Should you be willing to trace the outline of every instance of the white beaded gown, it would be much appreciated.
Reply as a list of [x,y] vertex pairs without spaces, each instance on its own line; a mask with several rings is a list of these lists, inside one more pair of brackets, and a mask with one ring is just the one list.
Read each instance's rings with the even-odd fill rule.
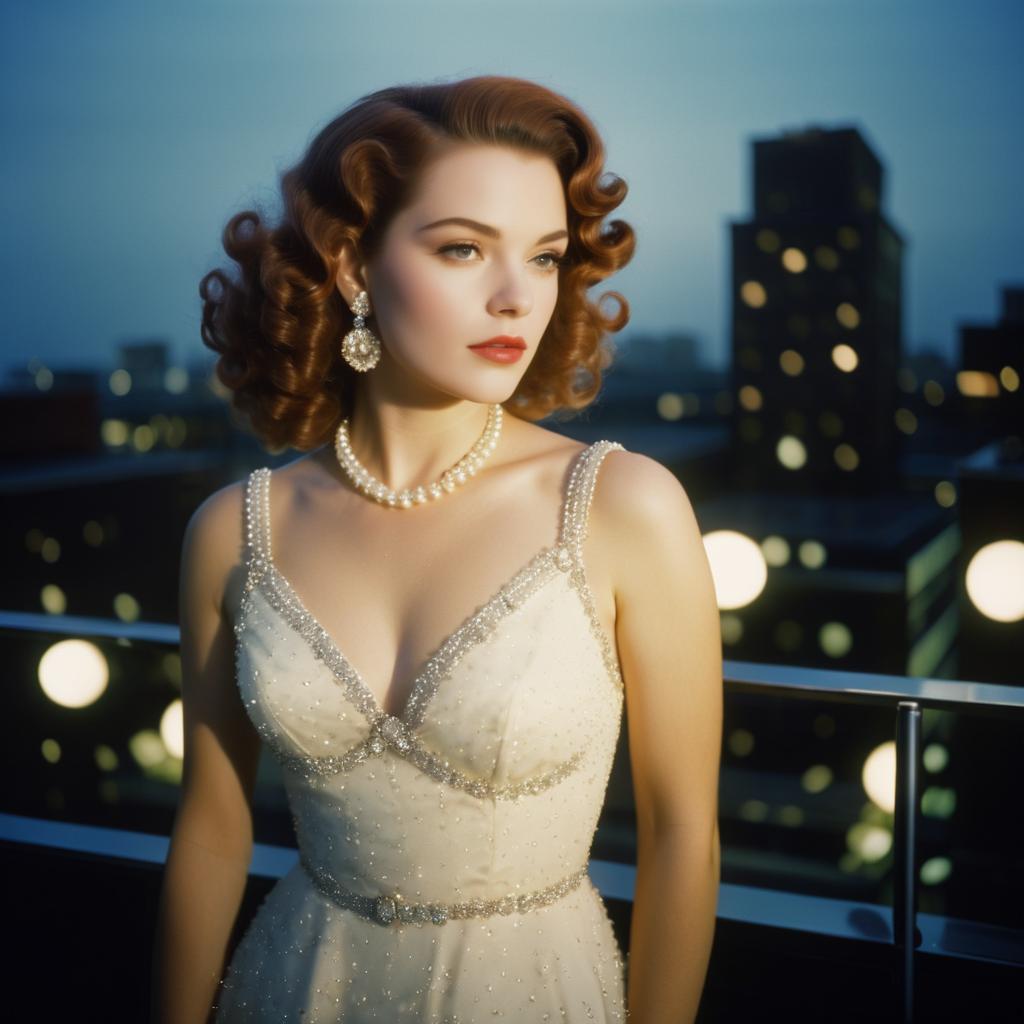
[[246,712],[281,765],[301,859],[267,894],[236,949],[217,993],[217,1024],[244,1022],[481,1024],[499,1019],[517,1022],[605,1022],[625,1020],[624,961],[601,896],[587,874],[589,852],[605,794],[621,724],[623,684],[616,653],[596,613],[581,553],[597,471],[605,454],[623,445],[602,439],[577,453],[562,501],[558,534],[438,647],[420,670],[401,714],[389,716],[274,564],[269,545],[269,468],[255,469],[246,480],[246,584],[235,622],[237,682]]

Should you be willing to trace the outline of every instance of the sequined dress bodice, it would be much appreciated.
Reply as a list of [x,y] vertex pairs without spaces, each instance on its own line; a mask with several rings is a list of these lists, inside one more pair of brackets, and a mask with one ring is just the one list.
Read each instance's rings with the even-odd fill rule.
[[[600,899],[586,877],[590,847],[604,799],[620,727],[624,687],[612,643],[598,620],[581,550],[598,466],[618,442],[599,441],[578,452],[568,481],[555,542],[539,551],[446,639],[420,668],[401,713],[387,715],[335,642],[311,614],[272,559],[269,523],[271,470],[255,469],[246,482],[246,586],[235,623],[237,684],[247,713],[280,764],[301,856],[296,875],[329,910],[385,948],[409,928],[454,941],[453,929],[481,928],[497,919],[528,922],[574,899]],[[345,1014],[309,1017],[316,1000],[306,993],[302,1020],[468,1020],[452,1008],[461,997],[449,979],[448,990],[431,981],[438,1016],[428,1016],[423,999],[405,1017],[394,1004]],[[245,973],[237,955],[219,1019],[264,1019],[242,1015],[237,997]],[[605,1017],[618,1020],[621,981],[603,979]],[[607,917],[592,923],[605,945],[601,956],[618,966],[617,949],[607,948]],[[337,1006],[351,996],[351,980]]]

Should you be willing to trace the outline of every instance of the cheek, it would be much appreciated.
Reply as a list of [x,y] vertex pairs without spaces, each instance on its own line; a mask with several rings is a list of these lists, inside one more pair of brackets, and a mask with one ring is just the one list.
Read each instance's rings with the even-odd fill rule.
[[419,332],[429,332],[433,325],[451,325],[451,316],[465,305],[464,287],[460,289],[457,272],[443,273],[444,268],[433,265],[428,257],[395,262],[383,268],[382,297],[386,319],[401,332],[413,326]]

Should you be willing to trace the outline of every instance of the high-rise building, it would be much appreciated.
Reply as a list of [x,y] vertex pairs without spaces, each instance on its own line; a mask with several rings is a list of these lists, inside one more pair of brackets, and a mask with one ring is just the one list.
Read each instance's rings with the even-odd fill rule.
[[753,142],[753,219],[732,225],[734,433],[739,485],[802,493],[871,493],[889,488],[898,481],[902,435],[895,424],[902,329],[902,239],[882,212],[883,168],[856,128],[829,130],[812,128]]
[[1003,288],[1003,306],[999,322],[991,325],[965,324],[960,327],[961,369],[957,376],[958,389],[962,397],[963,413],[966,421],[972,428],[981,429],[997,437],[1024,434],[1024,386],[1021,379],[1024,374],[1024,286]]

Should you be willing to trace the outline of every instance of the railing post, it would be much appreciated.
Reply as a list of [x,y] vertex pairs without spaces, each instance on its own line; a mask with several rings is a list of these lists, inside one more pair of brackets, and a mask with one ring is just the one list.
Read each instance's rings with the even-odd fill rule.
[[912,1024],[914,1017],[914,951],[920,940],[916,922],[917,910],[917,838],[921,753],[921,710],[917,701],[900,701],[897,705],[896,740],[896,767],[894,821],[893,900],[893,936],[898,959],[897,970],[901,1000],[900,1019],[906,1024]]

